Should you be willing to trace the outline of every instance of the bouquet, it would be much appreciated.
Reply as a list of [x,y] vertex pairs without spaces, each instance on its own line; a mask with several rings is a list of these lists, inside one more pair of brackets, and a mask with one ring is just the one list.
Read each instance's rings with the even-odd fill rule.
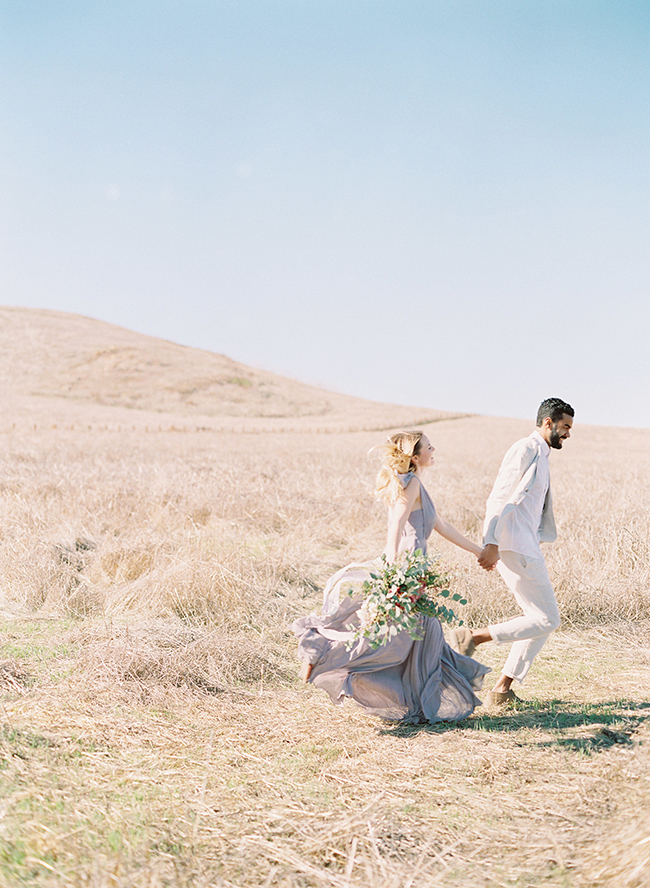
[[458,593],[451,593],[449,589],[450,577],[440,569],[439,557],[424,556],[421,550],[404,553],[401,560],[388,564],[385,555],[381,555],[381,567],[371,572],[369,579],[363,582],[360,591],[350,587],[348,595],[361,595],[363,602],[358,610],[360,627],[347,626],[355,633],[347,648],[351,648],[359,638],[366,638],[371,648],[376,649],[385,644],[400,631],[407,631],[411,637],[418,640],[422,638],[420,615],[433,617],[450,624],[458,619],[452,610],[443,601],[448,600],[464,605],[468,602]]

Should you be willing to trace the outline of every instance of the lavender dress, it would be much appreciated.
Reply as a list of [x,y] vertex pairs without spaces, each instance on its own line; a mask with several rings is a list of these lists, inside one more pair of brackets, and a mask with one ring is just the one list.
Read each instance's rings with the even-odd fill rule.
[[[365,639],[359,640],[350,651],[345,645],[352,635],[347,626],[358,626],[358,611],[361,599],[340,594],[353,583],[363,581],[377,561],[350,565],[333,576],[325,587],[322,616],[312,615],[296,620],[291,627],[299,639],[298,659],[314,664],[309,681],[327,692],[334,703],[340,704],[349,696],[370,713],[386,719],[407,722],[457,721],[467,717],[481,702],[476,695],[489,668],[452,650],[444,639],[441,625],[437,619],[422,617],[423,639],[414,641],[406,632],[398,633],[385,645],[373,651]],[[411,511],[399,545],[399,551],[426,550],[428,537],[436,520],[435,508],[424,486],[420,485],[421,509]],[[398,476],[405,488],[414,473]]]

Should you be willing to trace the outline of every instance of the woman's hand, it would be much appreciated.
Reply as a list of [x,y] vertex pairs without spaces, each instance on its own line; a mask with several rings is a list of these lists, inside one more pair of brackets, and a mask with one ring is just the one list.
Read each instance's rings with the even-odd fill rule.
[[499,553],[498,546],[491,544],[487,544],[480,552],[478,556],[478,562],[481,567],[487,571],[493,570],[499,559]]

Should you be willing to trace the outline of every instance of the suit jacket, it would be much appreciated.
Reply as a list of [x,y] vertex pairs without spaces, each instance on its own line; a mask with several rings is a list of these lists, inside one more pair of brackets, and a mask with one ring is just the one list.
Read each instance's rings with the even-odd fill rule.
[[[528,437],[518,441],[507,451],[500,468],[493,489],[487,501],[484,528],[484,544],[499,544],[500,533],[509,514],[525,499],[536,476],[537,469],[542,450],[538,435],[533,433]],[[549,484],[541,516],[539,528],[539,542],[553,542],[557,536],[555,521],[553,516],[551,491]]]

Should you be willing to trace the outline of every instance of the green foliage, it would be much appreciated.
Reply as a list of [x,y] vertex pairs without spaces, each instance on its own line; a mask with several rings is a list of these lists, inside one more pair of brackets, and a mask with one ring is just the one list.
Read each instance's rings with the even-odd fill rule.
[[363,583],[360,590],[352,588],[347,591],[350,596],[360,594],[363,599],[359,612],[359,627],[354,629],[353,639],[347,644],[349,648],[360,638],[367,639],[371,648],[376,649],[385,644],[400,631],[407,631],[412,638],[422,639],[422,616],[432,617],[449,624],[459,620],[453,610],[439,599],[444,599],[466,605],[467,601],[457,593],[451,593],[449,587],[451,577],[440,569],[439,558],[426,556],[419,549],[414,552],[405,552],[400,560],[388,564],[385,555],[381,556],[382,568],[370,573],[370,578]]

